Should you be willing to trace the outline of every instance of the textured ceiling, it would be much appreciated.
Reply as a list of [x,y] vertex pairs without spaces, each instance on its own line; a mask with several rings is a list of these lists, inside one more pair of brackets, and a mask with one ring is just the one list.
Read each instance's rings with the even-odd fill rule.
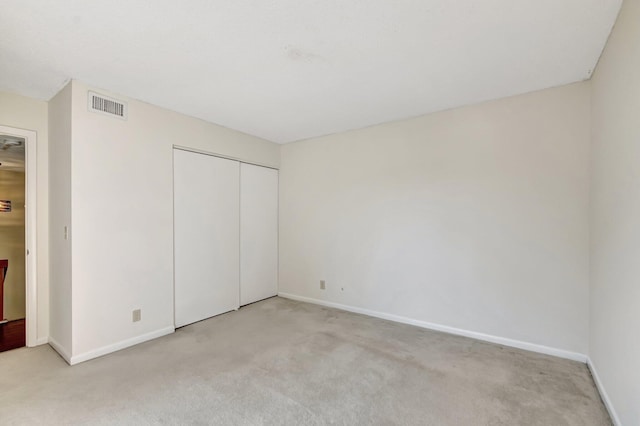
[[587,79],[595,66],[620,8],[621,0],[323,0],[120,0],[98,1],[76,0],[4,0],[0,1],[0,89],[48,100],[71,78],[280,143],[333,133]]

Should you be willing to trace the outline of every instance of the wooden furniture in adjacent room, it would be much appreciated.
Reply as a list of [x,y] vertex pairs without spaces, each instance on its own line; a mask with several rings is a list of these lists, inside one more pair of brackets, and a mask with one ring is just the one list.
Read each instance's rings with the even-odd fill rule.
[[8,259],[0,259],[0,324],[4,319],[4,313],[3,309],[4,305],[4,281],[8,268]]

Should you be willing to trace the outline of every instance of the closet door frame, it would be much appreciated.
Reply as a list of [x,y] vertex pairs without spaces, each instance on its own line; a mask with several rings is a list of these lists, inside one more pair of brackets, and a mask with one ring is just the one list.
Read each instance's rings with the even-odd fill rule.
[[174,144],[172,147],[173,150],[177,150],[210,156],[224,159],[236,161],[240,163],[248,164],[267,168],[279,171],[278,167],[265,163],[255,162],[244,160],[237,157],[226,155],[208,151],[202,150]]
[[[172,147],[172,157],[174,157],[174,153],[176,150],[205,155],[238,162],[239,163],[239,170],[241,164],[246,164],[263,167],[275,170],[279,173],[279,168],[265,163],[251,162],[235,157],[212,152],[174,144]],[[175,257],[176,253],[175,246],[175,187],[173,187],[173,200],[174,209],[173,220],[174,224],[173,229],[173,244],[174,248],[173,259],[173,272],[174,294],[174,324],[176,324],[175,307],[175,292],[176,278]],[[277,281],[279,284],[279,240],[277,243],[278,250],[276,254],[277,266]],[[241,299],[241,287],[239,284],[238,289],[238,298],[239,304]],[[238,236],[239,255],[240,253],[240,244],[241,236],[239,231]],[[175,175],[175,163],[172,178],[172,185],[174,185]],[[238,262],[239,281],[241,279],[240,272],[241,262]],[[278,189],[278,210],[279,208],[279,187]],[[241,184],[239,182],[239,190]],[[279,229],[279,221],[278,223],[278,231]],[[278,214],[278,221],[279,219],[279,212]]]

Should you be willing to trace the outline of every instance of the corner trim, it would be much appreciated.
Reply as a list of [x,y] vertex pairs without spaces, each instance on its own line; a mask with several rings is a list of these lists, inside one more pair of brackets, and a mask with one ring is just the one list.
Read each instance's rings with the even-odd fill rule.
[[172,325],[161,329],[137,336],[92,350],[71,357],[69,361],[69,365],[74,365],[82,362],[108,354],[143,342],[167,335],[172,333],[176,330]]
[[71,358],[69,354],[56,340],[51,337],[48,338],[48,343],[65,361],[69,364],[71,364],[70,361]]
[[592,360],[588,356],[587,361],[587,365],[590,371],[597,388],[614,425],[615,426],[620,426],[621,424],[620,420],[608,395],[600,378],[594,365]]
[[280,292],[279,291],[278,296],[293,300],[325,306],[392,321],[416,326],[427,329],[443,332],[498,344],[544,354],[586,363],[588,358],[585,354],[578,353],[522,341],[461,329],[400,316],[342,304]]

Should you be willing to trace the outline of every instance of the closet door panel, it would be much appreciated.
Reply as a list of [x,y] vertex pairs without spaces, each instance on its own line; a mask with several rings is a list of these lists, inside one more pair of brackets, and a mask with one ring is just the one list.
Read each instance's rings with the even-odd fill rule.
[[241,167],[240,204],[240,275],[241,279],[240,288],[241,305],[243,305],[277,295],[278,287],[278,170],[242,163]]
[[175,149],[174,154],[174,208],[175,298],[175,326],[179,327],[235,309],[239,308],[239,166],[239,162]]

